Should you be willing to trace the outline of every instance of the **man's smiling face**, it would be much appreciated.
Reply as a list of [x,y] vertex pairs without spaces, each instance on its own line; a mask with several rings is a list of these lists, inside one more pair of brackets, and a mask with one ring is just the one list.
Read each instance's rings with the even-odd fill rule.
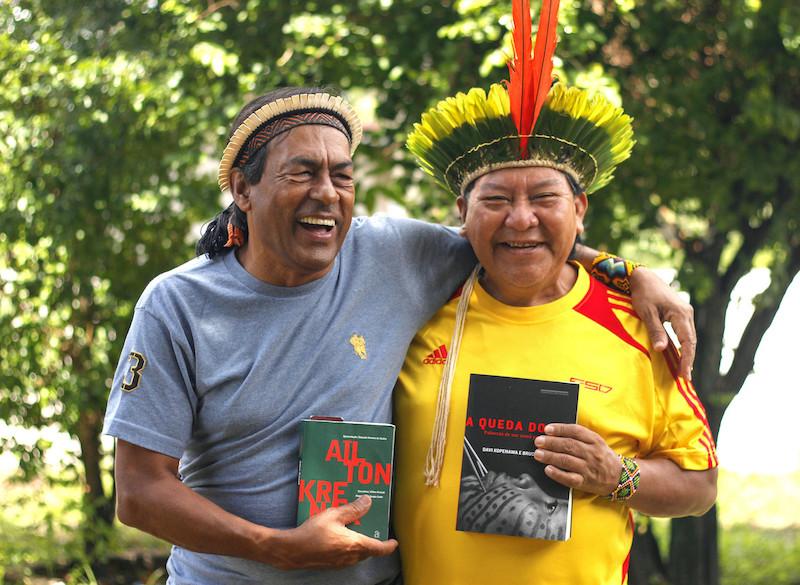
[[587,206],[585,194],[575,196],[565,176],[561,171],[546,167],[517,167],[493,171],[477,179],[466,202],[462,196],[458,201],[464,224],[464,231],[486,273],[482,282],[489,293],[507,304],[536,304],[557,298],[569,290],[569,283],[564,280],[566,263],[577,236],[583,229],[582,220]]
[[330,270],[351,224],[354,201],[353,168],[348,140],[343,133],[329,126],[303,124],[278,137],[268,144],[264,170],[260,182],[241,188],[247,196],[236,196],[238,206],[248,214],[248,241],[240,252],[240,260],[249,271],[262,280],[284,286],[296,286],[322,277]]

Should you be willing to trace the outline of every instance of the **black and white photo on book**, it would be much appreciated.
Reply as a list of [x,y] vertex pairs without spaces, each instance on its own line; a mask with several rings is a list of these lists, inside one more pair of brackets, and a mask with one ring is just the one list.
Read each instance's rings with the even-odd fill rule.
[[579,384],[574,383],[471,374],[464,438],[460,488],[456,530],[564,541],[570,538],[572,494],[570,489],[550,479],[544,472],[544,466],[533,458],[534,438],[544,432],[544,427],[551,422],[576,423]]

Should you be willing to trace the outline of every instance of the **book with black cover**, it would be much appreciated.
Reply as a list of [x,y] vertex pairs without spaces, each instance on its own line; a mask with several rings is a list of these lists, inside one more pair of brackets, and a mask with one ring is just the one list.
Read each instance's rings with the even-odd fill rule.
[[551,422],[576,423],[579,384],[573,383],[472,374],[470,380],[456,530],[564,541],[569,539],[571,531],[572,490],[545,476],[544,465],[534,459],[534,437],[544,433],[544,427]]
[[372,501],[371,509],[358,521],[347,526],[352,530],[380,540],[387,540],[391,495],[395,429],[392,424],[353,422],[321,417],[301,420],[301,441],[299,465],[297,525],[330,507],[336,507],[353,501],[363,494],[369,495]]

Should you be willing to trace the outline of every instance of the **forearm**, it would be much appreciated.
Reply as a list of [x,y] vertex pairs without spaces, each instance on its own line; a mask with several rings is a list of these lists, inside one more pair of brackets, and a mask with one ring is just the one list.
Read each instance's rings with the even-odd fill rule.
[[664,351],[669,345],[667,335],[663,327],[664,320],[670,322],[677,336],[681,346],[680,365],[680,374],[690,381],[696,346],[696,335],[693,308],[665,283],[660,278],[656,273],[643,267],[634,268],[626,263],[627,286],[624,279],[615,280],[607,274],[603,278],[593,271],[592,263],[600,252],[583,244],[576,244],[573,257],[592,275],[608,285],[610,277],[611,285],[620,290],[629,291],[635,312],[643,320],[654,348],[658,351]]
[[228,512],[186,486],[175,477],[145,478],[140,482],[131,482],[131,478],[126,478],[127,488],[122,485],[118,488],[118,515],[122,522],[192,551],[233,556],[268,563],[275,563],[269,552],[275,550],[274,542],[276,530],[254,524]]
[[638,490],[627,502],[630,507],[649,516],[672,517],[703,515],[712,506],[716,498],[717,468],[700,471],[684,470],[668,459],[637,459],[640,469],[640,485]]
[[362,517],[370,509],[370,500],[365,495],[346,505],[328,509],[312,517],[299,527],[279,530],[255,524],[228,512],[184,485],[177,477],[178,460],[118,439],[116,455],[117,513],[122,522],[192,551],[238,557],[268,564],[280,569],[314,568],[319,569],[337,568],[354,564],[370,556],[392,555],[397,546],[396,540],[379,541],[349,530],[346,526]]

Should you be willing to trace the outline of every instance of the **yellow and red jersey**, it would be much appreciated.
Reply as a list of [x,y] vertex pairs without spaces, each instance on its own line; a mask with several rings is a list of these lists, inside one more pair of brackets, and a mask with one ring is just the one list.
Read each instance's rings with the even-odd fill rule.
[[703,407],[690,382],[678,375],[678,353],[673,346],[663,353],[653,351],[645,327],[633,310],[629,298],[588,277],[578,266],[578,277],[571,291],[553,302],[533,307],[510,307],[491,297],[478,283],[472,293],[452,389],[446,439],[447,445],[439,487],[426,487],[423,472],[432,430],[438,389],[444,363],[451,341],[458,297],[451,299],[418,333],[410,347],[395,392],[394,403],[397,428],[397,483],[393,519],[399,541],[406,585],[465,585],[507,581],[540,585],[619,585],[626,582],[633,523],[627,506],[574,490],[571,539],[563,542],[455,531],[469,378],[472,373],[581,383],[577,422],[601,435],[615,452],[624,456],[668,458],[684,469],[703,470],[717,466],[714,444]]

